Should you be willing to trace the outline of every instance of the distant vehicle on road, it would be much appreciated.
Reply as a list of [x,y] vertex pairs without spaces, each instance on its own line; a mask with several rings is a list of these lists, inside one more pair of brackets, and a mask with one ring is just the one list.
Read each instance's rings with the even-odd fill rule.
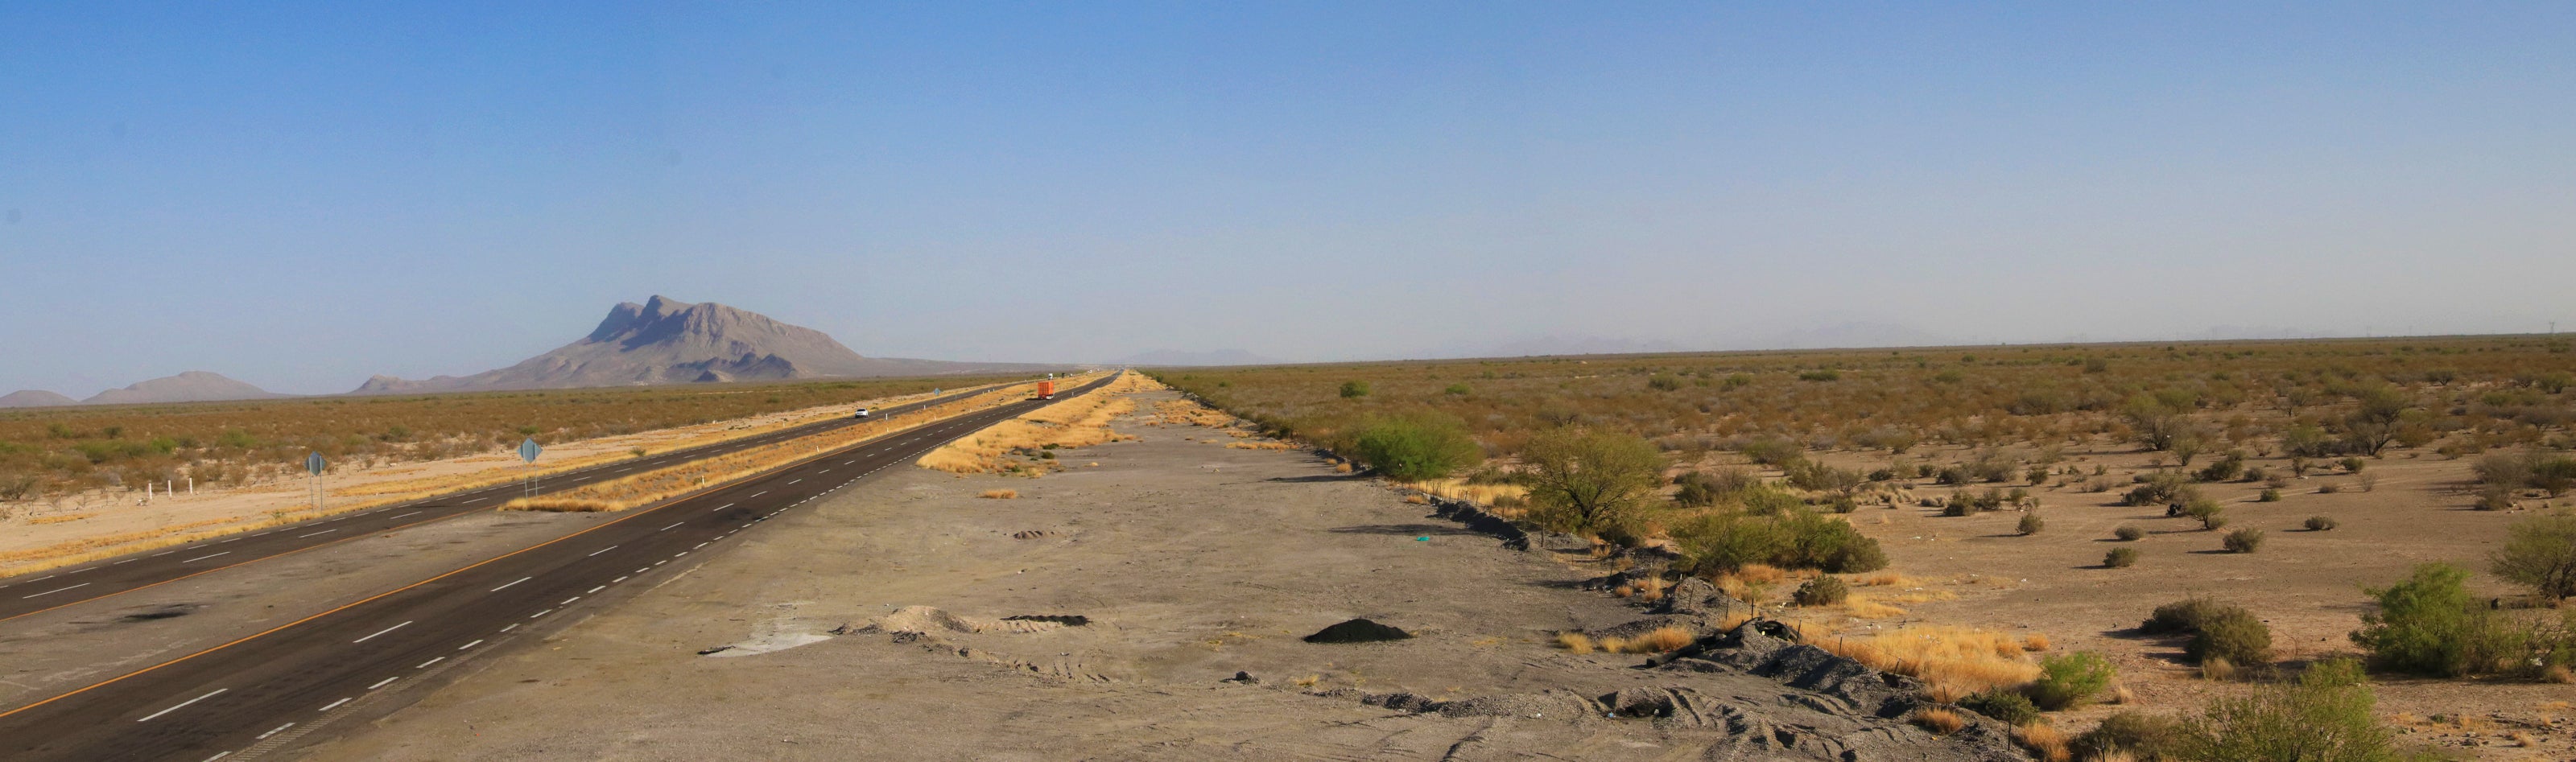
[[1054,396],[1054,382],[1050,380],[1048,381],[1042,381],[1038,383],[1036,399],[1043,400],[1051,400]]
[[870,412],[868,408],[862,407],[857,409],[853,417],[856,418],[867,418],[870,416]]

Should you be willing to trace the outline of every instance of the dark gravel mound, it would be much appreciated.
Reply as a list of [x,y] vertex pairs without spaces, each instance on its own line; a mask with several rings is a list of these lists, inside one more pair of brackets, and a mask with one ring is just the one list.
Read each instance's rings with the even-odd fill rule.
[[1049,622],[1078,627],[1087,625],[1089,621],[1086,615],[1010,615],[1002,618],[1006,621],[1020,621]]
[[1361,643],[1409,639],[1415,636],[1395,627],[1381,624],[1362,618],[1338,623],[1303,638],[1307,643]]

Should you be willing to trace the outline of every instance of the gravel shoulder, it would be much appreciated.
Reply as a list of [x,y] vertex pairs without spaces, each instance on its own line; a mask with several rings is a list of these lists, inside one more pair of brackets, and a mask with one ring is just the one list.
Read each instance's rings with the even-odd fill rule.
[[[307,752],[322,760],[564,759],[1302,759],[1325,758],[1835,759],[2020,759],[1988,740],[1939,739],[1897,721],[1848,712],[1847,702],[1742,671],[1638,670],[1644,656],[1570,653],[1548,646],[1557,630],[1614,626],[1642,616],[1624,601],[1576,588],[1598,572],[1541,552],[1513,551],[1302,452],[1228,449],[1209,428],[1148,425],[1131,416],[1118,427],[1143,439],[1058,452],[1073,467],[1040,480],[899,470],[745,532],[720,553],[621,605],[477,668],[410,707]],[[1677,690],[1695,703],[1672,718],[1615,718],[1554,708],[1615,692]],[[1326,645],[1299,638],[1351,618],[1369,618],[1416,634],[1407,641]],[[1419,711],[1441,703],[1513,707],[1508,711]],[[1017,500],[976,497],[995,488],[1017,489]],[[1410,710],[1387,707],[1389,694],[1411,694]],[[1079,626],[1014,617],[1083,617]],[[1171,394],[1145,392],[1144,407]]]

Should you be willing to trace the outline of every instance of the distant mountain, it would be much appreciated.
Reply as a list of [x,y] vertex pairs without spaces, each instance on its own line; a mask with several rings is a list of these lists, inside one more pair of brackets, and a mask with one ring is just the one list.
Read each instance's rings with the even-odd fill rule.
[[78,404],[77,400],[55,392],[39,390],[21,390],[5,395],[0,395],[0,408],[63,406]]
[[1427,359],[1458,358],[1489,358],[1677,352],[1689,349],[1668,342],[1592,336],[1564,336],[1550,335],[1483,344],[1449,344],[1421,355]]
[[1111,364],[1134,367],[1222,366],[1235,365],[1280,365],[1282,361],[1257,355],[1238,349],[1228,349],[1209,351],[1191,351],[1165,349],[1145,352],[1119,359]]
[[1834,325],[1803,329],[1775,334],[1755,342],[1750,348],[1771,349],[1880,348],[1950,346],[1961,344],[1958,340],[1898,324],[1867,322],[1849,322]]
[[760,314],[716,303],[685,303],[656,295],[645,304],[619,303],[588,337],[512,366],[464,377],[440,376],[419,381],[376,375],[353,392],[358,394],[647,385],[842,377],[932,375],[1053,370],[1064,366],[974,363],[863,357],[822,332],[781,322]]
[[124,388],[105,391],[84,400],[81,404],[124,404],[190,402],[278,398],[292,396],[272,393],[255,386],[214,373],[202,371],[188,371],[173,376],[143,381]]

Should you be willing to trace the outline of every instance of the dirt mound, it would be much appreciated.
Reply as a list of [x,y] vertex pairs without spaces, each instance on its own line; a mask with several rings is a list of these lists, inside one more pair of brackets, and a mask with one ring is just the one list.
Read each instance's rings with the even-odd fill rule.
[[1303,638],[1307,643],[1364,643],[1409,639],[1415,636],[1401,629],[1360,618],[1338,623]]
[[1088,625],[1090,621],[1087,616],[1079,615],[1012,615],[1004,617],[1004,621],[1020,621],[1052,623],[1076,627]]

